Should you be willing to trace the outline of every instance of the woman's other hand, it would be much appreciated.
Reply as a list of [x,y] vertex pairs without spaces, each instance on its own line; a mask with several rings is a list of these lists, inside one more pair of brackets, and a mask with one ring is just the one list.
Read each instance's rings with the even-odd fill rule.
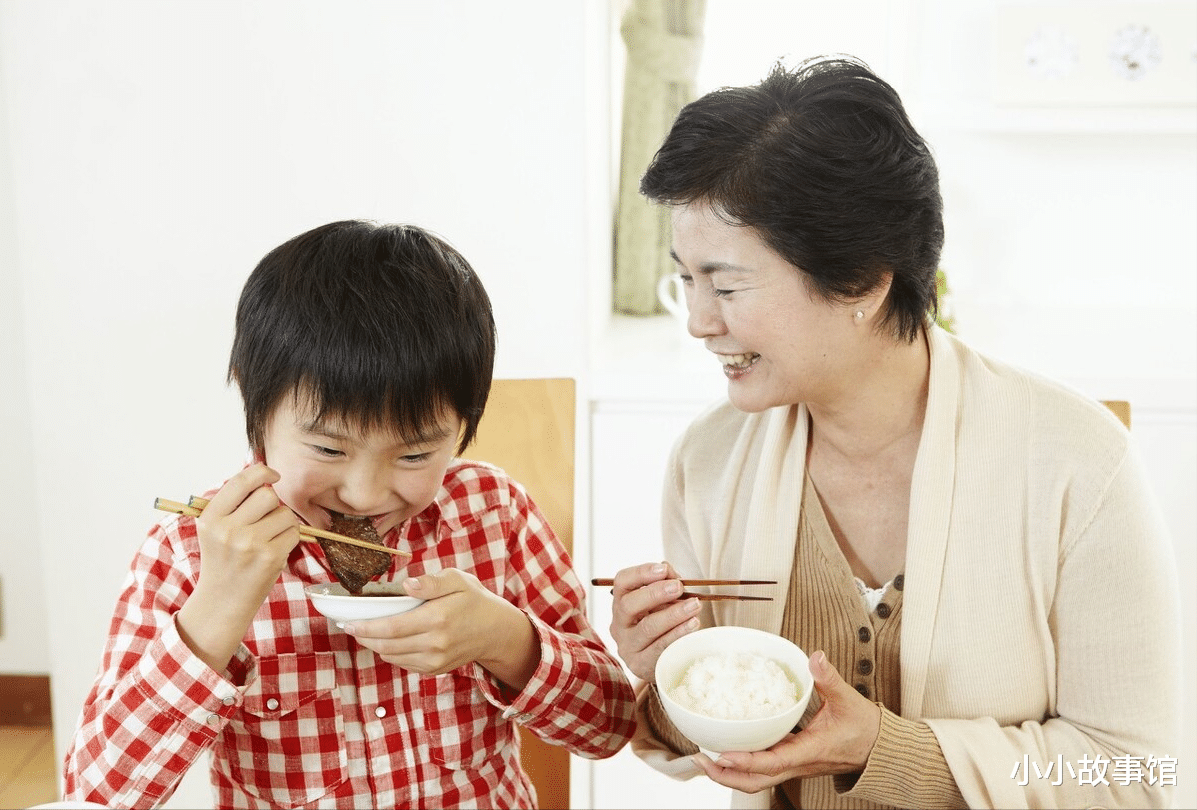
[[844,681],[820,650],[811,657],[810,668],[823,705],[803,730],[787,736],[768,750],[754,753],[726,752],[714,761],[701,753],[691,757],[714,782],[743,792],[754,793],[792,779],[822,775],[858,772],[863,770],[879,733],[881,717],[880,708]]
[[692,598],[681,600],[682,584],[675,571],[666,563],[648,563],[621,570],[614,579],[613,616],[610,631],[616,643],[619,656],[637,677],[647,682],[655,682],[655,665],[661,653],[672,641],[699,628],[699,600]]

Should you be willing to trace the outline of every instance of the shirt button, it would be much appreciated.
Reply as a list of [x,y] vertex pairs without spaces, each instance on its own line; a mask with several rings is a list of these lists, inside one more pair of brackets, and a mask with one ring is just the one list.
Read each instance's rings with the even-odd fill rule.
[[861,643],[868,643],[871,639],[871,630],[867,627],[863,626],[858,629],[858,637]]
[[378,718],[382,718],[386,716],[387,712],[386,707],[379,705],[375,710],[375,714]]
[[866,676],[872,673],[873,669],[873,663],[868,659],[861,659],[858,663],[857,670],[860,674]]
[[219,724],[220,720],[219,715],[215,714],[210,714],[207,718],[208,724],[214,726]]
[[904,587],[904,574],[900,574],[895,577],[893,582],[895,589],[899,591],[902,591]]
[[869,697],[869,689],[867,685],[861,684],[857,684],[855,687],[858,692],[863,696],[867,698]]
[[887,618],[891,615],[892,609],[888,604],[883,602],[878,605],[876,609],[877,615],[883,619]]
[[266,705],[267,709],[272,711],[278,709],[280,704],[278,700],[274,698],[267,699]]
[[235,702],[235,698],[231,696],[228,696],[222,699],[223,705],[228,706],[232,706]]

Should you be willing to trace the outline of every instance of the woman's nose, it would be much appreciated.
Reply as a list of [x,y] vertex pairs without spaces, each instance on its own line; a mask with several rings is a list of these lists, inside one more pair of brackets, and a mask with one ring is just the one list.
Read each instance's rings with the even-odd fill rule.
[[693,285],[688,287],[686,295],[689,314],[687,322],[687,329],[692,336],[700,339],[721,334],[725,328],[716,302],[713,296]]

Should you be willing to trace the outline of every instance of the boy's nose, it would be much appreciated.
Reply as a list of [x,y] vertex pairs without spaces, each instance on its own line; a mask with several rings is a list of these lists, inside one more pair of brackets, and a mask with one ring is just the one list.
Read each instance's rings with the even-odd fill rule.
[[384,476],[370,468],[364,466],[348,472],[342,480],[337,493],[339,499],[351,513],[361,515],[371,515],[384,511],[387,489]]

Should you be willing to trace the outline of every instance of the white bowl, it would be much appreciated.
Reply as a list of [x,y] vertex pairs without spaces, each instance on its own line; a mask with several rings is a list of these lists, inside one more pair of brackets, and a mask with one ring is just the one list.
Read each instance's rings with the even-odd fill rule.
[[[734,751],[754,752],[769,748],[779,741],[798,724],[810,700],[814,686],[807,655],[797,646],[780,636],[749,628],[730,626],[720,626],[701,629],[683,636],[670,644],[659,657],[655,669],[657,687],[666,713],[680,732],[707,753]],[[756,653],[776,662],[799,687],[799,699],[795,705],[781,713],[758,719],[722,719],[700,714],[679,704],[670,694],[680,683],[687,669],[698,659],[714,654],[740,652]]]
[[363,587],[363,595],[351,595],[340,583],[321,583],[308,586],[304,591],[318,612],[335,621],[346,622],[385,617],[404,613],[422,604],[425,600],[405,595],[396,583],[369,582]]

